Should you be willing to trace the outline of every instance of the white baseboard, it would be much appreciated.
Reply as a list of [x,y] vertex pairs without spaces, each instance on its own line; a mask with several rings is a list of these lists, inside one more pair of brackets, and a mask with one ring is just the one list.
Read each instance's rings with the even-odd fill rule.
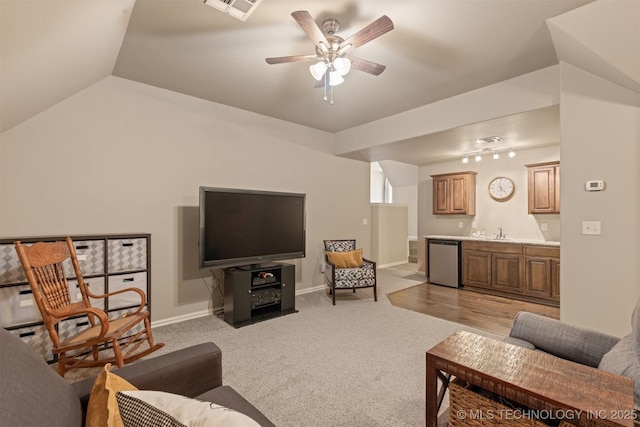
[[322,285],[310,288],[306,288],[302,290],[296,291],[296,295],[300,295],[318,291],[324,290],[328,288],[329,287],[325,284],[326,285]]
[[[208,310],[199,311],[183,315],[173,317],[156,321],[152,321],[152,326],[153,328],[167,325],[197,318],[208,316],[212,314],[212,311]],[[215,308],[212,310],[215,311],[223,307]]]
[[[223,307],[217,307],[212,310],[203,310],[183,315],[173,317],[152,322],[152,328],[158,327],[193,319],[207,316],[211,315],[214,311],[222,310]],[[296,295],[300,295],[327,289],[327,285],[322,285],[311,288],[307,288],[302,290],[296,291]]]
[[384,268],[391,267],[399,265],[407,264],[408,262],[408,260],[404,261],[400,261],[392,263],[384,264],[377,264],[377,268]]

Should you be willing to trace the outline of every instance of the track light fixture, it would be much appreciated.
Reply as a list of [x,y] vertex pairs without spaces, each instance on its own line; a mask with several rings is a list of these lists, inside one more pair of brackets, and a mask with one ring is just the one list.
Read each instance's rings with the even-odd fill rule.
[[[464,153],[462,159],[462,163],[468,163],[470,156],[474,158],[476,162],[481,161],[483,154],[487,153],[491,153],[494,160],[500,159],[500,153],[498,149],[492,148],[485,148],[484,150]],[[509,148],[507,154],[510,159],[516,156],[516,152],[511,148]]]

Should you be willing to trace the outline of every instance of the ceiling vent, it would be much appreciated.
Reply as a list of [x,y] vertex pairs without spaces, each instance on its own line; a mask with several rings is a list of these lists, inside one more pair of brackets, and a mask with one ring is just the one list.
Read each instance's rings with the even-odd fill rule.
[[263,0],[205,0],[204,3],[229,15],[244,22],[249,17],[262,1]]
[[491,136],[493,137],[489,137],[478,139],[475,140],[476,143],[481,144],[497,143],[501,141],[502,139],[501,137],[497,136]]

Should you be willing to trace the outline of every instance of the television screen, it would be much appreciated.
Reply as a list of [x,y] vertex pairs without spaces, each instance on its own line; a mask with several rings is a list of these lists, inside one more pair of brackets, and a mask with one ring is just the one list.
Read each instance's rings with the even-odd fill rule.
[[305,194],[206,187],[200,187],[200,268],[213,267],[226,267],[253,264],[275,260],[301,258],[305,256]]

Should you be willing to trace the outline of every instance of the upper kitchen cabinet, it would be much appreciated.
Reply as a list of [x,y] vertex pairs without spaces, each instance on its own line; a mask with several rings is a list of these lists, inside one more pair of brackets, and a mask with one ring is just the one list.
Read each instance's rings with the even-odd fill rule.
[[476,172],[466,171],[468,172],[462,172],[446,174],[432,175],[433,181],[433,215],[455,214],[460,215],[475,215],[476,211]]
[[528,214],[556,214],[560,213],[560,165],[558,161],[541,163],[525,165],[528,169]]

